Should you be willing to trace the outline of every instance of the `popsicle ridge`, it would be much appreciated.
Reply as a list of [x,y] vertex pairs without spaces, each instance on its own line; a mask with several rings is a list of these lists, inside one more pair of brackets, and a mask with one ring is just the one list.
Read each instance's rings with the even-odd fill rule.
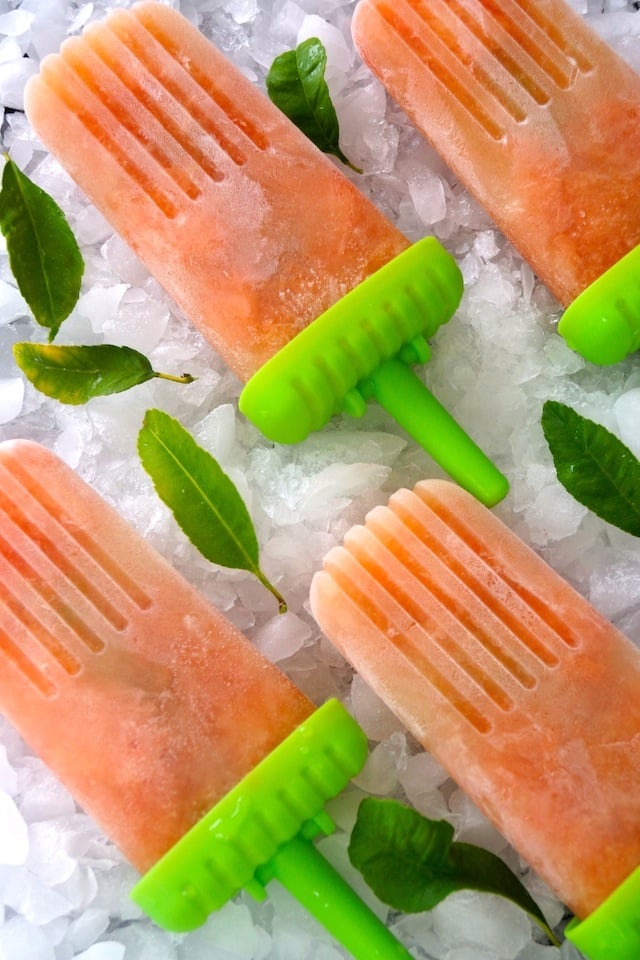
[[416,9],[409,2],[396,3],[380,2],[368,12],[373,17],[377,16],[402,45],[404,49],[398,56],[408,53],[416,58],[420,65],[430,71],[437,82],[479,125],[492,140],[499,141],[505,136],[505,127],[501,114],[503,109],[518,122],[526,116],[519,104],[501,90],[497,90],[487,72],[477,63],[471,73],[469,57],[463,53],[453,34],[436,21],[433,25],[423,17],[419,17]]
[[[262,151],[270,147],[270,138],[261,128],[258,118],[252,119],[250,115],[241,111],[237,102],[214,83],[214,77],[203,69],[198,61],[185,56],[180,46],[176,41],[175,32],[163,27],[159,19],[152,15],[147,4],[134,5],[131,11],[137,20],[154,39],[164,48],[171,58],[180,64],[198,86],[224,114],[232,125],[231,129],[238,128],[255,147]],[[238,163],[244,162],[245,156],[237,147],[232,147],[229,155],[237,154]]]
[[387,507],[371,511],[365,526],[354,528],[345,538],[344,547],[331,552],[325,560],[325,574],[333,579],[336,590],[394,644],[407,666],[423,676],[480,732],[489,733],[493,727],[492,711],[509,712],[526,691],[534,691],[543,675],[580,646],[578,637],[542,597],[511,573],[505,563],[487,555],[471,528],[459,520],[432,488],[417,487],[414,492],[400,491],[391,498]]
[[[442,558],[461,580],[473,585],[473,592],[489,607],[495,606],[501,609],[501,618],[520,630],[525,610],[534,611],[536,619],[530,632],[539,638],[541,622],[549,627],[554,642],[555,650],[542,645],[535,638],[530,648],[541,662],[548,666],[555,666],[564,652],[562,647],[574,648],[580,644],[566,622],[557,616],[551,605],[529,588],[526,582],[512,575],[508,566],[487,553],[473,528],[461,520],[447,505],[443,498],[437,497],[437,490],[418,485],[415,489],[415,494],[428,509],[429,515],[418,510],[414,515],[407,505],[391,506],[403,514],[408,525],[415,525],[416,534],[425,542],[432,541],[432,550],[440,550],[439,541],[429,536],[429,527],[433,522],[433,518],[438,518],[449,530],[453,536],[451,550],[442,551]],[[506,595],[511,599],[515,594],[522,602],[523,608],[513,615],[501,602],[501,597]],[[489,590],[484,584],[482,572],[476,577],[472,571],[480,566],[489,569],[495,581]]]
[[569,72],[573,74],[572,63],[583,73],[590,73],[594,68],[594,62],[583,45],[575,41],[574,31],[563,30],[561,25],[557,21],[546,15],[537,0],[511,0],[512,4],[532,23],[537,26],[552,49],[559,52],[565,59],[565,66]]
[[[55,695],[57,688],[50,676],[43,673],[21,646],[14,643],[15,630],[11,628],[11,636],[0,626],[0,653],[37,694],[45,698],[50,698]],[[36,628],[41,642],[65,672],[72,676],[80,670],[80,663],[46,631],[42,627],[14,597],[8,595],[3,602],[14,616],[16,621],[30,631]]]
[[[65,550],[65,543],[44,535],[39,531],[37,523],[27,516],[14,500],[10,500],[4,492],[0,495],[0,509],[7,515],[14,526],[17,542],[13,558],[21,558],[23,569],[29,573],[29,580],[35,575],[34,587],[45,597],[51,593],[51,575],[54,568],[62,574],[72,593],[77,593],[78,597],[91,605],[111,628],[120,631],[126,624],[126,619],[119,608],[106,597],[84,572],[82,558],[70,559]],[[72,604],[67,615],[70,620],[74,617]]]
[[[63,503],[49,493],[34,475],[21,465],[17,465],[9,472],[0,461],[0,476],[2,480],[2,491],[0,495],[0,508],[21,533],[35,545],[42,556],[50,558],[57,568],[69,573],[70,582],[86,584],[86,595],[100,597],[99,591],[89,588],[89,580],[115,583],[120,590],[117,610],[113,604],[96,599],[96,607],[114,627],[121,630],[126,620],[121,612],[122,606],[133,605],[143,612],[151,606],[152,600],[141,584],[134,582],[120,562],[104,550],[88,531],[75,522]],[[42,531],[53,526],[56,530],[47,535]]]
[[[0,515],[7,535],[0,535],[0,568],[3,582],[2,601],[6,628],[3,632],[2,649],[31,684],[47,697],[56,693],[55,668],[60,667],[70,677],[81,671],[82,661],[71,648],[75,644],[91,654],[101,653],[106,647],[101,630],[120,633],[128,626],[127,610],[147,611],[153,602],[141,586],[134,583],[116,559],[105,551],[86,530],[72,520],[62,504],[47,492],[35,476],[19,463],[9,470],[0,462]],[[97,614],[104,628],[94,628],[91,624]],[[42,661],[42,648],[54,662]],[[12,640],[21,635],[20,647]],[[26,656],[21,647],[32,652]],[[114,596],[115,585],[119,592]]]
[[[492,711],[510,712],[514,704],[514,690],[535,690],[542,671],[556,666],[559,658],[551,646],[554,638],[545,624],[522,626],[518,618],[532,620],[525,605],[513,613],[474,577],[465,575],[464,568],[448,569],[453,552],[439,549],[433,540],[409,522],[409,511],[419,512],[421,504],[411,497],[392,498],[388,511],[374,511],[368,516],[366,528],[358,527],[345,538],[344,551],[328,555],[324,568],[341,592],[381,630],[413,668],[423,675],[481,732],[488,733],[492,728]],[[482,616],[467,614],[471,593],[488,607]]]
[[357,554],[351,537],[349,544],[345,543],[345,552],[340,558],[330,553],[325,559],[324,572],[332,580],[332,589],[341,602],[348,604],[369,622],[372,628],[380,632],[395,650],[394,664],[399,656],[407,675],[419,686],[427,685],[480,734],[489,734],[493,726],[490,717],[492,704],[508,711],[512,702],[486,673],[470,662],[459,645],[451,645],[445,650],[440,649],[426,628],[436,626],[430,619],[421,615],[421,623],[413,616],[414,604],[408,594],[392,592],[382,578],[384,565],[372,563],[366,555],[367,543],[359,542]]
[[[183,106],[175,95],[175,83],[170,80],[171,66],[152,37],[142,30],[130,30],[136,23],[131,17],[123,24],[118,17],[112,17],[101,27],[88,28],[84,35],[76,70],[83,75],[84,82],[99,94],[103,103],[137,139],[142,150],[148,151],[182,188],[181,167],[176,166],[178,157],[184,166],[195,166],[214,182],[221,180],[224,175],[211,154],[196,142],[192,121],[201,122],[195,111],[190,110],[191,124],[183,123]],[[185,194],[191,200],[197,199],[203,191],[192,179],[188,179]],[[63,49],[63,57],[68,60],[71,52]],[[150,90],[152,76],[156,82],[155,90]],[[162,141],[170,144],[163,151]],[[175,146],[172,157],[169,147]],[[152,127],[154,135],[148,136]]]
[[[46,58],[41,64],[40,81],[48,90],[49,96],[58,104],[57,109],[70,111],[91,137],[97,141],[111,156],[121,169],[146,195],[167,219],[174,219],[178,213],[180,196],[189,195],[190,187],[185,188],[184,174],[180,174],[177,182],[166,173],[162,160],[162,154],[156,143],[150,141],[148,150],[142,144],[144,136],[139,126],[116,115],[95,94],[94,90],[84,88],[83,81],[67,62],[67,58],[73,59],[74,48],[82,42],[70,37],[54,60]],[[87,92],[92,100],[90,110],[82,101]],[[128,97],[125,90],[123,96]]]
[[[213,163],[210,150],[203,149],[196,140],[198,133],[212,139],[238,167],[246,163],[246,152],[223,130],[223,124],[230,119],[220,107],[214,85],[210,82],[203,86],[200,73],[197,78],[185,57],[180,58],[178,50],[170,44],[158,29],[149,29],[135,14],[129,17],[113,16],[105,21],[106,30],[96,32],[108,50],[108,40],[113,37],[116,41],[113,51],[117,56],[108,60],[111,66],[119,65],[117,59],[118,45],[129,54],[132,69],[127,76],[127,82],[143,104],[173,136],[181,148],[192,157],[208,176],[215,180],[223,179],[223,171]],[[196,126],[185,127],[180,118],[187,115]],[[158,101],[158,83],[165,93],[162,100]],[[152,77],[153,95],[148,93],[148,80]],[[93,36],[89,33],[87,39],[90,44]]]
[[428,4],[413,0],[401,0],[397,3],[382,0],[371,7],[422,64],[427,66],[446,91],[472,116],[492,139],[499,140],[506,134],[504,112],[513,122],[522,123],[527,119],[532,106],[542,107],[549,103],[555,89],[566,90],[575,82],[578,73],[588,73],[592,68],[591,61],[578,48],[566,41],[541,12],[527,2],[497,4],[492,0],[483,0],[471,6],[464,0],[431,0]]

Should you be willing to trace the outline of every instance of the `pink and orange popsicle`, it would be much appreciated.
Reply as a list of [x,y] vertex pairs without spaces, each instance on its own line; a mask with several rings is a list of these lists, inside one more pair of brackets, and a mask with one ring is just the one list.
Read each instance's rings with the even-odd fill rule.
[[486,508],[455,485],[435,479],[398,492],[346,535],[343,545],[330,551],[311,585],[311,608],[324,632],[394,712],[582,921],[571,935],[592,960],[634,960],[640,953],[640,652]]
[[489,503],[506,495],[507,482],[410,370],[410,364],[428,359],[427,339],[455,312],[463,289],[457,264],[432,237],[413,246],[285,116],[184,17],[159,2],[145,2],[117,11],[64,43],[59,54],[48,56],[26,90],[25,108],[38,135],[240,378],[248,381],[240,400],[241,409],[272,441],[298,442],[342,410],[360,416],[375,396],[458,481]]
[[407,952],[322,858],[308,838],[333,828],[323,804],[340,791],[366,760],[366,737],[336,700],[318,709],[68,467],[45,448],[26,440],[0,444],[0,708],[138,870],[145,873],[132,895],[159,924],[180,932],[194,928],[243,888],[263,899],[267,882],[276,877],[355,955],[363,960],[410,960]]
[[615,362],[640,347],[640,198],[634,186],[640,174],[640,76],[588,27],[584,20],[562,0],[360,0],[353,17],[353,35],[358,50],[392,95],[566,308],[558,328],[572,347],[597,364]]

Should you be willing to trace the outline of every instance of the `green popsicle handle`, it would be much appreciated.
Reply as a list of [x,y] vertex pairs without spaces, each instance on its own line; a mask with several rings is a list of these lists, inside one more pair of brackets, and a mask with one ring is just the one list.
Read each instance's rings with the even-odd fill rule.
[[314,712],[263,759],[199,821],[142,877],[132,892],[132,898],[160,927],[182,933],[203,925],[207,917],[243,889],[260,901],[266,897],[265,886],[275,877],[359,960],[410,960],[410,955],[313,846],[312,839],[318,835],[331,833],[335,826],[323,808],[329,799],[337,796],[364,764],[369,753],[365,733],[337,700],[330,700]]
[[[305,328],[259,369],[245,386],[239,400],[240,411],[270,439],[279,443],[299,443],[313,431],[321,429],[334,415],[344,412],[356,417],[365,414],[367,397],[388,396],[383,405],[445,468],[452,478],[492,506],[507,493],[508,483],[422,385],[420,398],[417,380],[408,368],[404,377],[396,366],[423,363],[429,358],[428,340],[455,313],[463,292],[462,275],[453,257],[431,236],[412,245],[354,288]],[[391,370],[396,370],[397,400],[383,387]],[[410,408],[416,403],[417,411],[412,414]],[[437,420],[428,422],[432,413]]]
[[456,481],[485,505],[491,507],[504,498],[508,491],[508,481],[406,364],[394,358],[386,361],[372,374],[366,383],[372,395],[394,418]]
[[565,931],[567,938],[590,960],[637,960],[640,956],[640,866],[596,909],[582,921],[576,919],[572,921]]
[[370,910],[318,851],[311,841],[298,836],[281,848],[266,867],[259,871],[259,879],[266,883],[271,877],[279,882],[332,934],[335,939],[343,945],[356,960],[411,960],[411,955],[394,937],[375,914]]
[[558,330],[572,349],[594,364],[605,365],[617,363],[631,353],[640,349],[640,245],[624,256],[584,290],[569,306],[560,319]]

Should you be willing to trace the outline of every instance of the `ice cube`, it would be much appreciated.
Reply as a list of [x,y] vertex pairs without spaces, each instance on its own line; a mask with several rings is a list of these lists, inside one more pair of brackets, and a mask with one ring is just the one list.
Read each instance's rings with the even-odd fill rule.
[[402,725],[398,719],[359,675],[355,675],[351,687],[351,703],[355,719],[364,730],[370,740],[381,741],[395,733],[403,730]]
[[0,379],[0,423],[8,423],[20,414],[23,408],[25,389],[25,384],[22,377]]
[[29,834],[26,822],[13,799],[5,790],[0,790],[0,865],[20,865],[26,862],[29,852]]

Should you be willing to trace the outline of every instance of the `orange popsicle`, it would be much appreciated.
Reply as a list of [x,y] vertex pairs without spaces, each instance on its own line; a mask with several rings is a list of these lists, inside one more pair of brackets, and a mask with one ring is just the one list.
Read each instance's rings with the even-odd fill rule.
[[241,410],[273,441],[298,442],[342,410],[362,416],[368,399],[375,396],[453,476],[492,504],[506,494],[506,481],[415,376],[408,365],[428,359],[427,340],[454,313],[462,293],[461,275],[452,257],[431,237],[410,247],[408,241],[341,172],[285,116],[184,17],[159,2],[145,2],[113,13],[64,43],[59,54],[47,56],[24,94],[27,113],[40,138],[242,380],[249,380],[240,399]]
[[634,186],[640,172],[640,77],[562,0],[360,0],[353,19],[353,36],[361,55],[416,124],[565,307],[573,304],[563,317],[559,328],[571,346],[596,363],[614,362],[640,346],[640,250],[640,198]]
[[0,444],[0,708],[139,870],[148,872],[134,891],[135,899],[159,922],[173,930],[192,929],[243,887],[263,898],[266,881],[276,876],[357,956],[409,960],[408,954],[305,839],[332,827],[323,809],[326,800],[340,791],[366,758],[366,738],[338,702],[332,701],[318,709],[53,453],[27,440]]
[[387,506],[372,509],[364,526],[357,526],[325,558],[323,571],[315,575],[311,590],[311,608],[322,629],[378,694],[573,911],[586,923],[624,890],[634,905],[623,929],[636,951],[617,954],[609,937],[610,957],[637,957],[640,950],[640,655],[638,650],[488,510],[454,484],[433,480],[393,494]]

